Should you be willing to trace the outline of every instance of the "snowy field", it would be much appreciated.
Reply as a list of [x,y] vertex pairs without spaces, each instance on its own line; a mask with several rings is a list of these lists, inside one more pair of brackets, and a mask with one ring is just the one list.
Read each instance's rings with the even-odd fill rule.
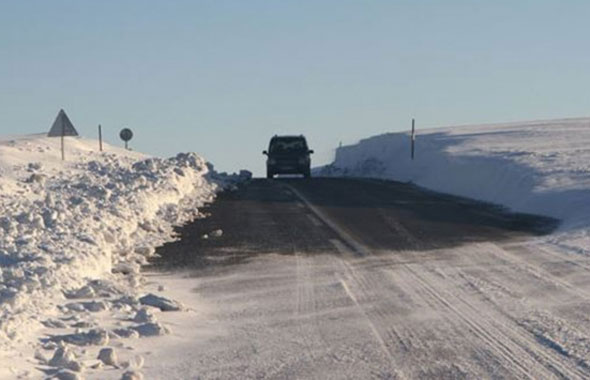
[[[67,379],[85,377],[133,378],[140,373],[145,358],[132,354],[137,340],[167,334],[171,328],[158,321],[157,313],[184,309],[182,305],[166,297],[166,290],[158,284],[147,284],[139,269],[155,251],[154,247],[173,239],[173,227],[200,216],[198,208],[214,199],[216,191],[241,179],[237,176],[218,175],[202,158],[193,153],[181,154],[169,159],[160,159],[106,145],[104,152],[98,152],[98,141],[66,137],[66,161],[61,160],[60,139],[36,135],[0,139],[0,378],[38,378],[43,375]],[[107,345],[111,348],[99,351]]]
[[438,128],[417,131],[414,161],[410,157],[410,133],[391,133],[367,138],[356,144],[338,148],[332,165],[315,169],[317,175],[383,178],[413,183],[432,190],[473,198],[506,206],[513,210],[555,217],[562,221],[560,230],[546,240],[553,248],[574,254],[590,255],[590,118],[570,119]]

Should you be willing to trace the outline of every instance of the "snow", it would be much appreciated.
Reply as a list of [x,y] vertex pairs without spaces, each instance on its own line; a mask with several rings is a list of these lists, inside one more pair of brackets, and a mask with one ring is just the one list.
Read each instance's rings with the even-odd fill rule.
[[337,148],[334,162],[330,165],[315,169],[316,175],[374,177],[414,183],[420,186],[437,191],[468,197],[503,205],[516,211],[545,215],[561,220],[560,230],[547,239],[556,249],[590,255],[590,117],[555,120],[451,127],[417,130],[414,161],[410,157],[410,133],[389,133],[364,139],[355,144]]
[[318,172],[327,174],[385,178],[414,183],[427,188],[505,205],[519,211],[541,214],[563,219],[568,227],[588,223],[590,207],[589,199],[590,189],[590,118],[583,118],[506,124],[451,127],[421,130],[417,131],[415,160],[410,160],[410,133],[392,133],[371,137],[349,146],[338,147],[333,165],[321,168]]
[[171,332],[170,329],[158,322],[150,322],[138,325],[137,325],[130,328],[138,332],[139,336],[156,336],[169,334]]
[[63,346],[58,348],[55,352],[53,358],[47,363],[50,365],[59,368],[66,368],[78,372],[81,370],[81,364],[76,361],[75,355],[71,352],[67,346]]
[[[491,307],[478,315],[479,306],[497,303],[515,315],[514,320],[547,346],[581,360],[587,357],[587,333],[559,319],[569,315],[547,314],[545,302],[560,310],[571,306],[558,303],[563,294],[537,284],[545,281],[587,298],[582,276],[573,287],[542,266],[553,259],[577,261],[590,255],[590,118],[504,124],[452,127],[418,131],[415,160],[410,160],[409,133],[393,133],[372,137],[338,149],[333,165],[316,169],[316,174],[335,176],[360,176],[408,181],[430,189],[501,204],[515,210],[547,215],[563,221],[553,234],[502,248],[485,243],[436,252],[438,260],[422,260],[429,252],[405,252],[425,267],[399,265],[395,257],[370,257],[352,260],[329,255],[258,258],[241,267],[241,271],[197,279],[177,273],[167,276],[142,273],[141,267],[155,254],[154,247],[174,238],[173,227],[200,216],[199,208],[214,199],[216,192],[250,176],[246,171],[234,177],[216,173],[199,155],[188,153],[164,160],[109,146],[99,153],[97,141],[67,137],[66,161],[62,163],[58,139],[37,135],[0,139],[0,378],[40,378],[40,371],[50,378],[122,379],[200,376],[195,362],[210,374],[217,374],[217,354],[248,358],[244,350],[253,350],[257,358],[271,357],[276,350],[288,365],[305,345],[317,345],[319,352],[333,350],[341,334],[363,347],[369,343],[362,340],[382,327],[366,329],[361,322],[369,317],[357,311],[340,319],[350,330],[333,321],[323,326],[332,344],[316,341],[315,325],[309,324],[307,309],[348,297],[392,302],[390,289],[403,289],[416,304],[429,304],[420,288],[428,285],[452,301],[456,290],[463,289],[452,311],[499,334],[493,318],[510,320]],[[294,298],[302,314],[287,345],[282,310],[289,310]],[[404,316],[397,321],[401,333],[415,334],[421,320]],[[485,261],[508,263],[491,270],[470,270]],[[252,341],[253,329],[260,328],[251,321],[261,323],[263,340]],[[356,362],[351,374],[367,373],[372,369]],[[220,238],[222,230],[214,230],[202,238]],[[306,374],[305,360],[300,368],[293,363],[298,375]],[[337,352],[349,361],[348,346]],[[441,342],[454,337],[443,332]],[[515,334],[515,342],[529,338]],[[235,367],[236,376],[247,367]],[[486,297],[472,294],[475,288]],[[379,287],[389,281],[396,286]],[[370,268],[384,268],[382,274]],[[199,287],[206,295],[193,291]],[[439,258],[448,257],[448,265]],[[235,342],[231,334],[242,338]]]
[[100,350],[97,359],[98,359],[104,363],[104,365],[110,365],[116,367],[118,362],[116,354],[114,349],[110,347],[108,347]]
[[133,321],[139,323],[154,322],[155,320],[155,316],[146,308],[141,308],[135,315],[133,319]]
[[[0,364],[0,378],[35,377],[32,367],[44,364],[48,366],[47,373],[68,379],[71,362],[84,362],[101,347],[120,337],[114,330],[127,330],[122,335],[132,338],[141,335],[158,335],[167,332],[169,328],[158,323],[154,315],[142,324],[136,324],[132,318],[142,307],[145,279],[139,270],[155,252],[154,247],[174,239],[173,227],[199,216],[199,207],[213,200],[217,191],[249,177],[248,171],[232,176],[216,173],[210,164],[194,153],[180,154],[168,159],[161,159],[107,145],[104,152],[98,152],[98,141],[66,136],[66,161],[61,160],[60,139],[37,135],[0,138]],[[151,295],[167,306],[178,304],[161,296]],[[73,346],[93,346],[82,352]],[[41,357],[53,357],[46,363],[41,363]]]
[[183,306],[179,303],[175,301],[150,293],[140,298],[139,300],[142,305],[146,305],[154,307],[159,309],[162,311],[178,311],[183,309]]
[[140,372],[134,371],[126,371],[123,375],[121,379],[124,380],[141,380],[144,378],[143,376]]

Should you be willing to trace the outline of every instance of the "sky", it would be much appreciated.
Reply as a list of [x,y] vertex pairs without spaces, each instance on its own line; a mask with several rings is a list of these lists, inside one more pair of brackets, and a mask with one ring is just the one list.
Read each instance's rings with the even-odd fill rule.
[[331,162],[335,147],[377,134],[408,130],[413,117],[419,128],[466,124],[590,116],[590,1],[484,1],[432,0],[390,1],[254,0],[168,1],[0,0],[0,136],[48,131],[59,109],[63,107],[82,136],[96,138],[99,123],[108,142],[122,145],[117,134],[123,126],[134,130],[133,149],[160,156],[169,156],[181,151],[195,151],[211,161],[218,170],[235,171],[244,168],[262,176],[265,157],[261,154],[273,134],[305,134],[314,153],[314,165]]

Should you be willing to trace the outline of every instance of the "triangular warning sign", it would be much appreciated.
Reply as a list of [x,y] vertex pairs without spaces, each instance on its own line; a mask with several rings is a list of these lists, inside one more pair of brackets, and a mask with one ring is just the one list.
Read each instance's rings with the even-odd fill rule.
[[58,114],[48,134],[49,137],[72,136],[79,136],[76,130],[66,114],[62,108]]

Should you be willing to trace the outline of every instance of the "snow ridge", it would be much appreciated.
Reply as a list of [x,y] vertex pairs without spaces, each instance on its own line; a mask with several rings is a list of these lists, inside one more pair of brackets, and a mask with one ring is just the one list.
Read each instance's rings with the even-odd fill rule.
[[153,158],[107,146],[107,154],[94,151],[95,142],[76,138],[67,138],[67,162],[63,163],[57,159],[59,152],[58,140],[39,136],[28,136],[0,143],[0,267],[0,351],[11,352],[19,345],[39,346],[39,331],[49,333],[42,349],[51,350],[67,347],[67,343],[77,345],[105,345],[110,338],[159,335],[170,331],[152,318],[142,324],[126,326],[108,331],[100,323],[105,313],[124,313],[131,324],[135,314],[146,308],[140,300],[145,280],[139,269],[155,251],[155,247],[173,239],[173,227],[199,216],[199,207],[214,199],[217,191],[247,177],[248,173],[231,176],[216,174],[211,165],[194,153],[183,153],[168,159]]
[[412,183],[434,190],[469,197],[504,205],[517,211],[541,214],[561,219],[565,228],[575,228],[590,225],[590,163],[590,118],[439,128],[417,131],[415,160],[410,159],[410,133],[390,133],[365,139],[355,144],[338,148],[333,164],[315,170],[319,174],[385,178]]
[[590,118],[574,118],[568,119],[454,127],[418,130],[416,141],[416,153],[414,161],[410,157],[410,133],[391,133],[370,137],[355,144],[337,148],[334,163],[314,170],[315,175],[382,178],[413,183],[433,190],[481,200],[503,205],[515,211],[546,215],[561,220],[560,228],[553,234],[541,239],[553,251],[569,255],[590,255]]
[[[105,155],[103,160],[73,165],[73,170],[45,178],[40,164],[33,164],[27,169],[32,173],[25,181],[29,191],[37,195],[36,199],[16,197],[5,203],[0,221],[1,281],[0,330],[4,338],[15,338],[24,323],[29,322],[31,315],[44,315],[44,309],[51,306],[50,300],[60,293],[83,286],[88,279],[102,278],[114,269],[124,267],[135,274],[153,251],[148,248],[160,244],[171,235],[171,226],[196,216],[198,206],[212,199],[216,187],[203,178],[208,169],[203,160],[194,154],[182,154],[167,160],[150,158],[132,165],[121,163],[115,155]],[[133,276],[131,282],[139,280]]]

